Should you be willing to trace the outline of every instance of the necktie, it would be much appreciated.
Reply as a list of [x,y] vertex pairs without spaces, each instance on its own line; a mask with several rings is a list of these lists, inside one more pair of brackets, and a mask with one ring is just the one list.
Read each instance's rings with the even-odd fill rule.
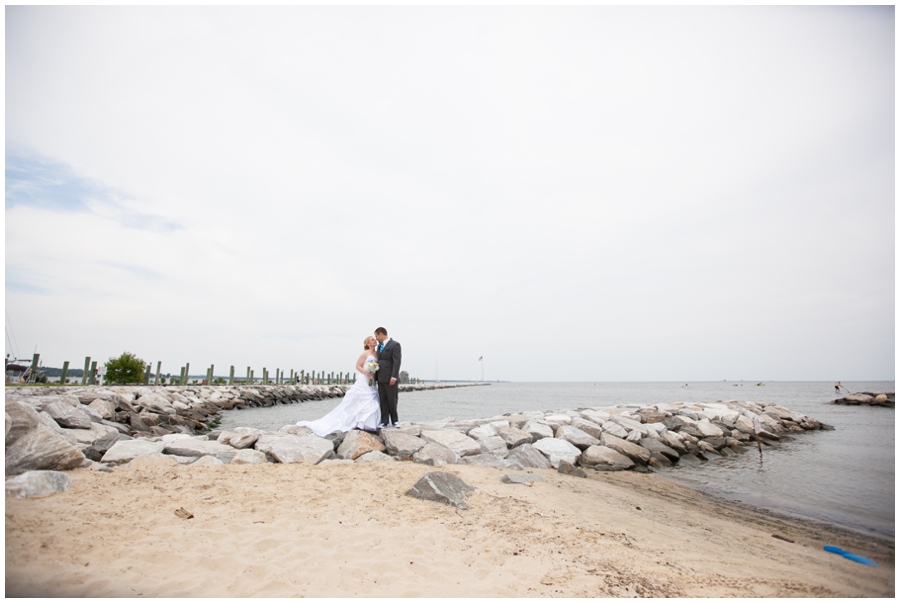
[[384,342],[381,342],[379,345],[378,351],[380,354],[383,350],[384,346]]

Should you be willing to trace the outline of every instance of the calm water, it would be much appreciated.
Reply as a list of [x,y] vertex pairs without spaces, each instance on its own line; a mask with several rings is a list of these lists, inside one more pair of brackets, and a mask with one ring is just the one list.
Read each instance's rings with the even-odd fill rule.
[[[707,463],[662,471],[661,476],[723,497],[893,537],[894,533],[894,409],[827,405],[835,396],[832,382],[768,382],[762,387],[755,383],[704,382],[686,385],[682,383],[500,383],[484,386],[420,392],[401,392],[399,410],[401,421],[484,418],[504,413],[531,410],[547,411],[592,406],[686,402],[708,402],[733,400],[773,402],[835,426],[835,430],[796,434],[795,441],[782,444],[778,449],[764,448],[762,461],[755,449],[739,456],[717,458]],[[340,402],[339,398],[266,408],[224,412],[221,429],[243,426],[274,430],[296,421],[319,418]],[[894,382],[842,382],[851,391],[894,392]]]

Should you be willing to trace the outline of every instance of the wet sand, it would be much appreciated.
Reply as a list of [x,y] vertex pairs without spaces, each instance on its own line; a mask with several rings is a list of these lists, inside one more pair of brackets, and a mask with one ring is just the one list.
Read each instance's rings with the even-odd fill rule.
[[[464,510],[403,495],[423,473],[436,469],[409,462],[358,463],[351,465],[266,464],[201,467],[136,463],[110,473],[81,469],[70,472],[73,483],[67,492],[34,499],[6,498],[6,596],[282,597],[477,597],[797,597],[894,596],[893,542],[832,526],[774,515],[717,499],[650,474],[589,472],[589,479],[566,476],[551,470],[532,471],[548,481],[528,486],[501,483],[502,470],[461,464],[441,468],[475,487]],[[821,549],[828,543],[877,561],[882,567],[866,567]],[[182,507],[195,516],[184,520],[173,512]]]

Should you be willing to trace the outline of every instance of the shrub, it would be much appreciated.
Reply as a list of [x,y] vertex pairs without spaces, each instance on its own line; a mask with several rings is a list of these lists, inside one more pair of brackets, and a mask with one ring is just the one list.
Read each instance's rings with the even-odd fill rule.
[[131,353],[126,351],[117,358],[111,358],[105,364],[106,370],[105,381],[109,384],[135,384],[142,383],[146,363]]

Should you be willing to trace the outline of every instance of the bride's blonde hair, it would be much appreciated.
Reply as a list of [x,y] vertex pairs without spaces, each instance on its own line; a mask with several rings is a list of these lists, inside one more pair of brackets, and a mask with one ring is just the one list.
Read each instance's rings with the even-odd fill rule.
[[368,347],[367,343],[369,339],[374,339],[374,337],[372,336],[367,336],[364,340],[364,350],[367,350],[368,348]]

